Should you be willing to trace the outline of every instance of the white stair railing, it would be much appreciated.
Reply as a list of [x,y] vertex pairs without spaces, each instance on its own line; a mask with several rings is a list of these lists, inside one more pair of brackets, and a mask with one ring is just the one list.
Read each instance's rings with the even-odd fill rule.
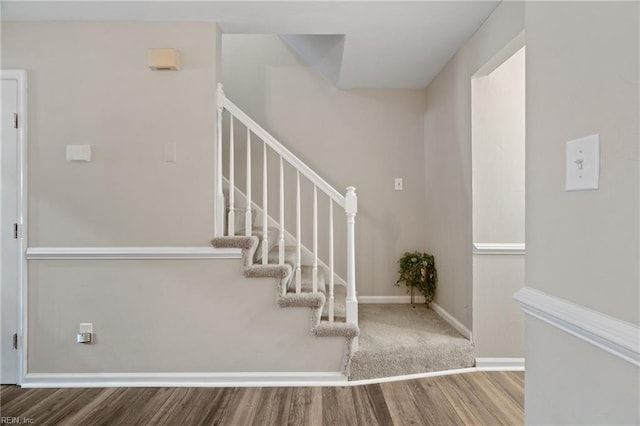
[[334,278],[335,271],[334,270],[334,244],[333,235],[334,231],[333,228],[334,224],[333,211],[333,201],[329,199],[329,271],[330,269],[329,276],[329,321],[332,322],[334,321],[335,302],[334,293],[334,287],[335,283]]
[[250,236],[252,233],[252,211],[251,213],[252,195],[251,191],[252,187],[252,183],[251,181],[252,177],[251,170],[252,172],[251,161],[251,131],[247,126],[246,151],[246,198],[245,221],[245,236]]
[[279,159],[279,208],[278,264],[283,264],[285,259],[285,247],[284,200],[285,196],[284,183],[284,166],[285,162],[296,170],[295,222],[295,255],[294,276],[296,293],[302,293],[301,279],[302,247],[301,175],[313,184],[312,218],[312,263],[311,268],[312,292],[318,292],[318,217],[318,191],[323,192],[329,199],[329,246],[328,313],[329,321],[333,322],[335,317],[334,240],[334,204],[342,208],[346,217],[347,251],[346,260],[347,272],[346,321],[358,325],[358,311],[356,295],[355,260],[355,217],[357,213],[357,198],[354,187],[348,187],[345,195],[341,194],[260,126],[225,96],[222,84],[218,84],[217,97],[218,107],[216,149],[218,170],[216,174],[216,219],[215,234],[220,237],[224,232],[224,196],[222,190],[222,114],[225,109],[231,116],[229,134],[229,192],[228,235],[234,235],[235,204],[233,195],[234,189],[234,122],[239,120],[247,129],[246,154],[246,192],[245,235],[252,235],[251,184],[252,175],[251,156],[252,134],[263,142],[262,186],[262,208],[263,212],[262,231],[262,264],[268,264],[268,190],[267,179],[268,149],[276,153]]
[[262,264],[268,264],[268,252],[269,248],[268,237],[268,181],[267,150],[267,146],[266,142],[263,142],[263,199],[262,208],[263,212],[262,216],[263,220],[262,232],[263,230],[262,249]]
[[[224,232],[224,216],[225,202],[222,181],[222,131],[221,133],[224,104],[224,98],[219,96],[217,97],[217,122],[216,147],[215,151],[216,157],[216,169],[215,196],[215,211],[214,234],[217,237],[222,236]],[[220,85],[219,88],[221,90]]]
[[317,186],[314,185],[313,200],[313,253],[312,280],[312,290],[315,294],[318,290],[318,229],[317,192]]
[[[357,211],[357,197],[355,193],[355,187],[348,187],[344,207],[347,219],[347,265],[355,265],[355,218]],[[356,290],[355,267],[353,268],[347,268],[347,279],[346,316],[348,318],[358,315],[357,306]]]
[[[234,167],[235,165],[234,152],[235,148],[234,141],[234,124],[233,117],[231,117],[230,124],[229,153],[229,188],[235,188],[235,171]],[[227,221],[228,235],[232,236],[235,235],[235,191],[229,191],[229,209]]]
[[296,173],[296,256],[295,275],[295,279],[296,293],[301,293],[301,239],[302,241],[301,232],[301,202],[300,179],[300,173],[298,170]]
[[279,223],[279,258],[279,264],[282,265],[284,264],[285,254],[285,239],[284,210],[285,202],[284,198],[285,194],[284,189],[284,161],[282,157],[279,158],[280,168],[280,182],[280,195],[279,216],[280,214]]

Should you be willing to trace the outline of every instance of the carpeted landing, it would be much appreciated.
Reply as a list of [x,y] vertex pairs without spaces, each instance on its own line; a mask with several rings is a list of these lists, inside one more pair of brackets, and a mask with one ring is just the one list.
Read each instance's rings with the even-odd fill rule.
[[359,348],[352,358],[349,380],[357,380],[404,375],[470,367],[474,365],[474,345],[461,335],[432,310],[427,308],[425,304],[417,304],[415,308],[408,304],[359,304],[359,325],[360,329]]

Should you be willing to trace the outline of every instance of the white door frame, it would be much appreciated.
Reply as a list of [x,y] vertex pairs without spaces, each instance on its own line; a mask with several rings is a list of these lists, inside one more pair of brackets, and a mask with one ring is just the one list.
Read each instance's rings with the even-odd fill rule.
[[18,240],[19,261],[17,274],[18,278],[18,331],[18,384],[22,384],[27,370],[27,278],[27,262],[26,258],[27,238],[27,203],[28,199],[27,194],[27,74],[25,70],[0,70],[1,80],[16,80],[18,87],[18,123],[17,136],[18,186],[17,190],[18,198],[17,202]]

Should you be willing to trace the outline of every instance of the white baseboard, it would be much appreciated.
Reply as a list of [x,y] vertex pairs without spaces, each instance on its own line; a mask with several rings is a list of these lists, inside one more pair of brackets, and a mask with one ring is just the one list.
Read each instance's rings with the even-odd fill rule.
[[[362,380],[350,381],[340,373],[324,372],[300,373],[145,373],[32,373],[25,376],[22,387],[27,388],[78,388],[101,387],[302,387],[323,386],[344,387],[383,383],[476,372],[483,371],[523,371],[523,367],[505,365],[501,366],[496,365],[490,366],[485,365],[473,367],[389,377]],[[514,360],[518,358],[507,358]]]
[[30,373],[25,376],[21,387],[30,388],[109,387],[284,387],[307,386],[345,386],[348,382],[347,377],[338,372],[306,372],[272,373],[248,372],[246,373]]
[[460,322],[445,310],[436,303],[432,302],[431,304],[431,308],[448,323],[453,327],[466,338],[473,342],[472,336],[472,332],[467,328]]
[[[365,304],[410,304],[410,294],[405,296],[358,296],[358,303]],[[416,304],[424,304],[425,302],[424,296],[415,296],[414,300]]]
[[476,368],[480,371],[524,371],[525,367],[525,358],[476,358]]

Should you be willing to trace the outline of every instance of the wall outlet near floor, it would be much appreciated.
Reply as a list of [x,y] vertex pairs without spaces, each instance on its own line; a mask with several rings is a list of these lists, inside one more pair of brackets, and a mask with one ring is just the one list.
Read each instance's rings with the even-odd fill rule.
[[395,190],[398,191],[402,191],[403,189],[403,178],[395,178]]
[[77,343],[93,343],[93,323],[80,323],[78,332],[77,337]]

